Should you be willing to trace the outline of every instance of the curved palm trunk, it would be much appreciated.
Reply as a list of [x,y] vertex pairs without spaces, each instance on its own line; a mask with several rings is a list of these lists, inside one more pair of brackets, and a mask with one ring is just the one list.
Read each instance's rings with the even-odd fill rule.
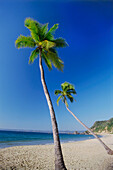
[[[66,106],[66,108],[77,121],[84,126],[95,138],[97,138],[101,143],[107,151],[107,152],[109,155],[113,155],[113,151],[96,134],[94,134],[94,132],[91,131],[92,130],[85,125],[84,123],[83,123],[75,116],[74,113],[70,111],[69,108]],[[65,104],[66,105],[66,104]]]
[[55,170],[66,170],[65,164],[64,164],[62,152],[60,142],[58,130],[56,119],[55,114],[52,103],[47,87],[45,80],[43,67],[42,64],[41,51],[40,49],[39,60],[39,64],[41,75],[41,80],[43,87],[44,92],[46,97],[47,102],[49,107],[51,119],[53,131],[54,144],[55,150]]

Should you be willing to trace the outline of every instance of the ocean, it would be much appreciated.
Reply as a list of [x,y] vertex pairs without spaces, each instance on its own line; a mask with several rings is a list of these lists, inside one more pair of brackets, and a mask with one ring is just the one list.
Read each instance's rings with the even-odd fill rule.
[[[0,130],[0,148],[4,148],[14,146],[32,145],[39,145],[52,144],[53,142],[53,138],[52,133],[33,132],[16,131],[6,131]],[[59,136],[60,134],[60,139],[62,143],[66,142],[79,141],[84,140],[91,139],[95,138],[91,135],[76,134],[68,134],[60,133]]]

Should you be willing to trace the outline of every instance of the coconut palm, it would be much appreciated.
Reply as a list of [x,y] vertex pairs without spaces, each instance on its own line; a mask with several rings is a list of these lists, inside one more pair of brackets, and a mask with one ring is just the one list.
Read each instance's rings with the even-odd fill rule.
[[43,65],[42,66],[42,61],[43,59],[45,63],[49,69],[50,70],[52,69],[52,65],[58,69],[59,70],[63,71],[63,63],[61,59],[60,59],[56,50],[56,48],[62,47],[66,47],[68,45],[67,44],[63,38],[59,38],[55,39],[54,37],[54,33],[57,28],[58,28],[58,24],[56,24],[48,30],[48,23],[44,24],[40,24],[40,23],[30,18],[26,18],[25,21],[25,27],[27,27],[30,31],[30,36],[26,36],[20,35],[15,42],[15,44],[18,49],[21,48],[28,47],[33,48],[33,50],[29,58],[29,63],[33,63],[35,59],[39,56],[39,65],[41,76],[41,80],[43,88],[46,98],[50,112],[51,119],[53,132],[54,145],[55,149],[55,170],[66,170],[66,169],[63,158],[60,142],[59,137],[58,128],[54,110],[53,106],[48,89],[46,83],[45,79]]
[[113,155],[113,151],[99,138],[95,133],[94,135],[94,131],[93,133],[90,128],[89,128],[75,116],[75,114],[69,110],[67,100],[68,98],[70,101],[71,102],[75,101],[73,100],[77,101],[73,98],[72,94],[76,94],[76,93],[75,89],[73,85],[67,82],[65,82],[61,84],[61,86],[62,90],[55,90],[55,95],[59,95],[60,93],[60,95],[57,100],[57,104],[59,105],[59,101],[62,100],[65,104],[66,108],[76,120],[86,128],[94,137],[98,139],[107,151],[108,154]]

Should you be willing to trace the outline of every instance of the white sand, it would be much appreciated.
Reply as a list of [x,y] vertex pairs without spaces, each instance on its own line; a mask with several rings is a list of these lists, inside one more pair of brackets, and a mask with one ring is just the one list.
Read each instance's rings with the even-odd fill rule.
[[[70,143],[66,143],[62,144],[62,147],[64,158],[65,163],[68,170],[113,170],[113,155],[108,155],[106,151],[103,147],[97,140],[98,139],[92,139],[85,141],[81,141]],[[37,170],[35,169],[44,170],[54,170],[54,145],[40,145],[36,146],[23,146],[13,147],[2,149],[0,149],[0,170],[8,170],[12,169],[17,170]],[[102,138],[102,139],[112,150],[113,148],[113,135],[107,135]]]

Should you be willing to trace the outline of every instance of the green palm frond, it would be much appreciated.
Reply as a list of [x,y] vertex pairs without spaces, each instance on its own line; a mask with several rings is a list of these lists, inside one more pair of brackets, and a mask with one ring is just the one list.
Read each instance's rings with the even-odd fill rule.
[[50,48],[55,47],[56,44],[53,42],[47,40],[43,40],[45,41],[40,42],[41,46],[47,50]]
[[33,48],[37,45],[36,44],[32,37],[30,36],[26,36],[28,37],[21,35],[20,35],[15,42],[15,46],[18,48],[29,47]]
[[64,96],[60,95],[57,100],[57,105],[59,105],[59,103],[60,99],[64,98],[62,97]]
[[53,33],[54,34],[56,29],[58,28],[58,24],[54,24],[53,27],[52,26],[46,35],[45,34],[45,39],[53,41],[51,40],[55,40],[54,39]]
[[73,102],[73,98],[69,98],[71,97],[67,98],[71,101],[69,102]]
[[67,97],[72,103],[74,99],[76,101],[71,95],[67,94]]
[[42,58],[44,59],[45,63],[49,69],[50,71],[52,69],[52,65],[51,61],[47,58],[45,51],[42,51]]
[[29,58],[29,64],[32,64],[36,58],[37,58],[39,53],[39,49],[35,49],[35,50],[31,52],[31,54]]
[[51,41],[55,39],[54,38],[52,34],[50,33],[48,33],[46,34],[44,39]]
[[44,38],[48,31],[48,23],[47,23],[41,26],[43,27],[41,29],[42,35],[44,35]]
[[77,94],[75,90],[76,89],[71,89],[67,90],[67,93],[71,93],[69,94],[73,93],[71,94]]
[[65,82],[61,84],[61,87],[64,92],[66,88],[67,88],[69,84],[68,82]]
[[[44,24],[42,24],[41,27],[39,34],[40,40],[41,41],[45,40],[45,37],[48,32],[48,23]],[[48,40],[49,40],[49,39],[48,38]]]
[[61,96],[63,96],[62,99],[62,100],[65,104],[67,108],[68,107],[67,98],[71,101],[69,102],[73,102],[75,100],[76,101],[71,94],[76,94],[76,92],[73,85],[67,82],[65,82],[61,84],[62,91],[60,90],[55,90],[55,94],[57,95],[62,94]]
[[[68,97],[68,95],[71,99],[72,97],[73,99],[74,100],[76,101],[73,96],[71,94],[71,92],[66,92],[66,96]],[[72,92],[72,94],[73,94],[73,93]]]
[[63,62],[58,56],[57,51],[55,49],[51,48],[50,48],[47,53],[47,56],[50,61],[51,61],[55,68],[56,68],[61,71],[63,71],[63,66],[64,68]]
[[[55,31],[58,27],[58,24],[54,24],[48,31],[48,23],[44,24],[41,24],[35,20],[30,18],[26,18],[24,23],[25,27],[26,27],[30,30],[31,36],[26,36],[20,35],[15,42],[15,44],[17,48],[28,47],[32,47],[32,48],[36,47],[37,49],[32,52],[30,57],[29,59],[29,63],[33,63],[35,59],[39,53],[39,50],[42,51],[42,56],[41,56],[45,62],[50,71],[52,69],[52,65],[58,69],[58,70],[63,71],[63,67],[64,67],[63,61],[59,58],[57,51],[54,49],[57,47],[63,47],[67,46],[67,44],[64,39],[60,38],[56,39],[54,39],[54,35]],[[36,50],[39,49],[38,51]]]
[[62,38],[59,38],[52,41],[53,42],[57,45],[55,46],[59,48],[60,47],[64,47],[68,46],[67,42]]
[[71,84],[67,82],[65,82],[61,84],[62,90],[66,92],[70,90],[74,90],[74,86]]
[[49,33],[54,34],[55,30],[58,29],[58,25],[60,24],[54,24],[50,29],[48,32]]
[[39,42],[41,37],[40,38],[41,27],[42,25],[38,22],[30,18],[26,18],[25,23],[24,23],[27,28],[31,31],[31,35],[36,42]]
[[55,90],[55,95],[58,95],[62,93],[62,91],[60,90]]

